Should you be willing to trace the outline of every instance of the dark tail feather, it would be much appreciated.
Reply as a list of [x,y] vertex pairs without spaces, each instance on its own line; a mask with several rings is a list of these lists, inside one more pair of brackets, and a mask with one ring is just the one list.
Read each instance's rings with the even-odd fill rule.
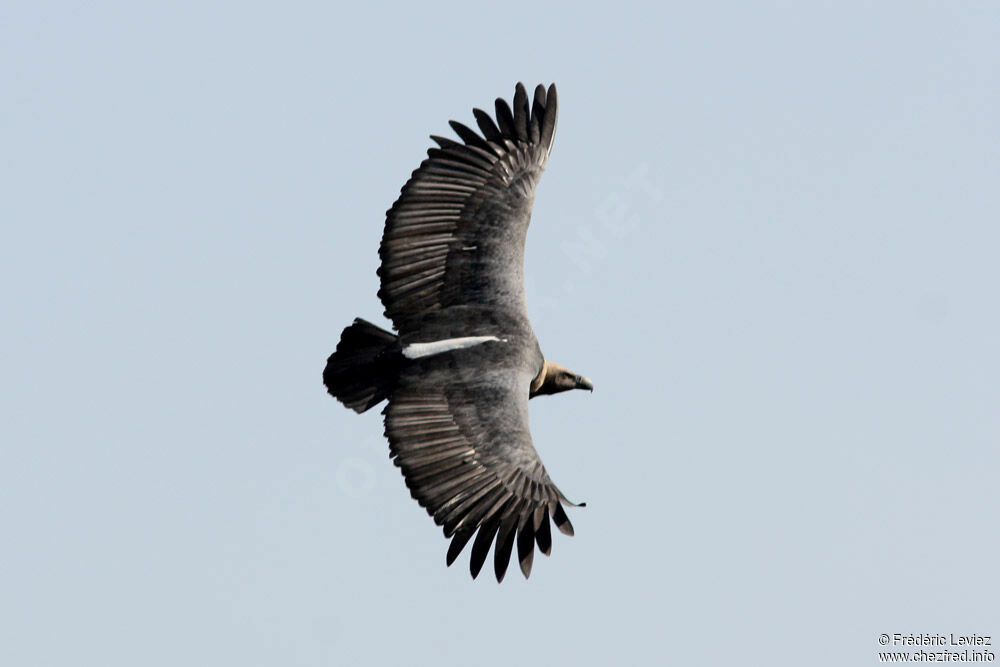
[[329,357],[323,376],[324,383],[331,394],[346,406],[360,413],[364,412],[389,397],[395,387],[401,354],[397,336],[357,317],[352,325],[344,329],[335,352]]

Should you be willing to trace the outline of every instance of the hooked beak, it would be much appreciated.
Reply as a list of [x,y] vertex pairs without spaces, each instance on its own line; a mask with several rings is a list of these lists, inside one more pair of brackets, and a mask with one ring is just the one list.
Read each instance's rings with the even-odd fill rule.
[[594,386],[590,379],[583,376],[576,376],[576,384],[575,388],[580,389],[586,389],[593,392]]

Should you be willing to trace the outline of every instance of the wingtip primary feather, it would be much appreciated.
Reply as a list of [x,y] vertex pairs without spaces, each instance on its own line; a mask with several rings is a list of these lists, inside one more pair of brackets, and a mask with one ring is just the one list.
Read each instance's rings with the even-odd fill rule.
[[515,89],[515,93],[513,101],[514,126],[517,138],[520,142],[527,142],[529,138],[528,123],[529,125],[530,111],[526,90],[522,82],[517,82]]
[[474,146],[486,150],[490,150],[488,143],[478,134],[470,128],[457,121],[452,120],[448,123],[458,136],[464,141],[466,145]]
[[461,531],[455,533],[450,544],[446,557],[446,564],[449,568],[461,553],[468,542],[476,532],[471,530],[469,531]]
[[551,555],[551,533],[548,508],[544,506],[535,511],[535,539],[540,552],[547,556]]
[[481,526],[473,544],[472,553],[470,560],[470,572],[473,579],[477,578],[486,560],[491,545],[499,527],[499,521],[494,519],[488,523]]
[[533,524],[531,519],[531,515],[526,516],[518,530],[517,539],[518,559],[520,568],[525,580],[529,578],[533,562],[534,544],[535,540]]
[[506,139],[513,140],[517,138],[517,133],[514,120],[513,113],[507,101],[501,97],[495,99],[495,112],[499,128]]
[[545,104],[545,110],[541,128],[539,141],[541,145],[545,146],[547,150],[551,149],[557,122],[558,106],[556,87],[554,83],[549,86],[546,97]]
[[494,550],[494,569],[496,577],[498,583],[502,582],[506,573],[512,553],[515,539],[517,524],[517,514],[512,514],[506,517],[501,524],[497,534],[496,544]]
[[569,536],[574,536],[574,530],[572,525],[561,504],[556,503],[553,515],[553,519],[560,531]]
[[438,144],[439,147],[445,149],[451,147],[461,145],[452,139],[447,138],[431,134],[433,135],[429,135],[431,140]]
[[542,84],[538,84],[534,90],[533,99],[530,115],[529,127],[530,141],[536,144],[540,142],[540,132],[542,120],[545,110],[545,88]]

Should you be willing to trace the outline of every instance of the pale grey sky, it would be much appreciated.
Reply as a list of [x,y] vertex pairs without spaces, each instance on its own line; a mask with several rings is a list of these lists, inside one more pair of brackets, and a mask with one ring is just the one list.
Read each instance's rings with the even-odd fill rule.
[[[876,665],[879,633],[1000,634],[996,557],[1000,426],[1000,269],[1000,5],[904,1],[564,5],[455,3],[343,8],[330,3],[142,3],[12,2],[0,9],[0,272],[2,279],[0,501],[0,663],[7,665],[522,665]],[[556,536],[551,558],[536,559],[531,579],[469,579],[467,556],[445,569],[446,542],[390,464],[377,410],[358,417],[325,395],[319,376],[342,328],[358,315],[381,323],[375,272],[384,213],[435,135],[512,92],[517,81],[559,85],[560,115],[554,150],[536,202],[526,267],[530,313],[545,354],[593,378],[597,389],[532,401],[534,440],[555,483],[588,508],[571,512],[577,537]]]

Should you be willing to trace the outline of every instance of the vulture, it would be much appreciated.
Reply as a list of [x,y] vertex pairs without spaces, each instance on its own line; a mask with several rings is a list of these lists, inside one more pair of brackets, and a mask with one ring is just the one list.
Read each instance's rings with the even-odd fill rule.
[[391,455],[413,496],[451,540],[445,561],[450,566],[471,540],[470,572],[476,578],[493,546],[496,581],[502,581],[515,546],[522,575],[530,575],[535,545],[548,556],[553,542],[550,521],[566,536],[574,532],[563,505],[574,506],[552,482],[535,449],[529,429],[529,398],[576,389],[594,390],[591,380],[544,358],[527,316],[523,270],[524,247],[535,191],[551,151],[557,118],[557,87],[537,85],[530,100],[524,85],[517,83],[511,106],[502,98],[495,100],[495,119],[480,109],[473,110],[479,133],[456,121],[449,122],[460,141],[431,135],[435,143],[388,210],[380,247],[379,296],[395,334],[359,318],[343,330],[334,353],[327,359],[323,379],[328,392],[347,407],[361,414],[385,400],[384,425]]

